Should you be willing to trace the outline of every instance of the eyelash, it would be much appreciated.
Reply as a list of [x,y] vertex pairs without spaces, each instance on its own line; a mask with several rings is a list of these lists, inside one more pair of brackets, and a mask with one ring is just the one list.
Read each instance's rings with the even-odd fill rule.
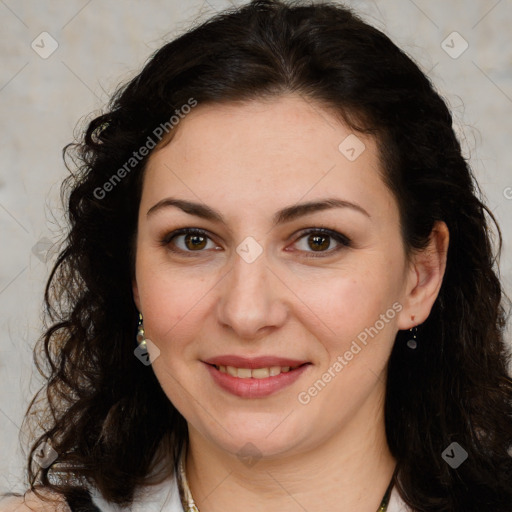
[[[311,234],[318,234],[330,237],[340,244],[337,248],[326,251],[320,251],[316,254],[312,251],[307,257],[316,258],[330,256],[345,247],[351,247],[351,240],[347,237],[338,232],[323,228],[310,228],[301,232],[300,234],[294,243]],[[189,234],[202,236],[211,240],[211,238],[206,231],[196,228],[182,228],[166,235],[160,242],[162,246],[170,246],[173,239],[181,235],[187,235]],[[195,252],[197,253],[204,252],[204,250],[192,251],[185,251],[180,249],[176,250],[169,247],[170,251],[192,257]]]

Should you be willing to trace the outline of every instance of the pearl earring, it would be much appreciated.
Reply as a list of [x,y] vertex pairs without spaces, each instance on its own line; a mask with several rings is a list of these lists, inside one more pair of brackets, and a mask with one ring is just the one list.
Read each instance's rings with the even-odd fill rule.
[[139,311],[139,319],[136,338],[138,345],[141,346],[146,349],[147,347],[143,322],[143,318],[141,313]]
[[417,343],[417,328],[415,325],[413,328],[409,329],[409,330],[413,336],[413,337],[408,340],[407,342],[407,346],[411,349],[416,349],[418,344]]

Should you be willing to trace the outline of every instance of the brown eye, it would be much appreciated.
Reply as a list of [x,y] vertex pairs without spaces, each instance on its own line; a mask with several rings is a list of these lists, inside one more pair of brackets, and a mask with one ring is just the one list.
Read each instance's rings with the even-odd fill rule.
[[308,256],[316,257],[317,255],[310,253],[318,253],[318,256],[327,256],[339,251],[343,248],[351,245],[350,239],[338,232],[325,229],[315,228],[302,233],[302,235],[295,243],[299,250],[303,252]]
[[[167,235],[161,240],[161,244],[173,252],[185,254],[206,252],[203,249],[210,249],[218,247],[213,242],[206,232],[197,229],[183,228]],[[211,245],[208,247],[209,241]]]
[[202,249],[206,246],[206,242],[207,238],[201,235],[195,234],[186,234],[184,240],[185,245],[188,249],[193,250],[198,249]]
[[322,251],[329,248],[330,242],[329,236],[323,235],[309,235],[307,241],[308,245],[315,251]]

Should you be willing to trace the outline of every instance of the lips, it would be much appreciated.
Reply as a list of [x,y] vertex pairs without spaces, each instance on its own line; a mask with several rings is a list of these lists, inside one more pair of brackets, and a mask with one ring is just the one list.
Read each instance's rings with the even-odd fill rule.
[[232,355],[225,355],[208,359],[203,361],[214,382],[221,388],[236,396],[246,398],[262,398],[275,393],[295,382],[311,364],[307,361],[270,356],[251,358]]
[[250,369],[274,367],[297,367],[307,363],[309,361],[270,356],[263,356],[251,358],[233,355],[223,355],[211,358],[204,361],[207,364],[218,366],[229,366],[239,368],[246,368]]

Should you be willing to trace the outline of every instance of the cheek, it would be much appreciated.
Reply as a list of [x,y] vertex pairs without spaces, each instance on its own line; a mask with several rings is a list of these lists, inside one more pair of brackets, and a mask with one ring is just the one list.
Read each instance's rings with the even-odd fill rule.
[[396,333],[395,325],[397,312],[401,307],[395,279],[389,273],[381,272],[374,265],[374,270],[366,272],[354,270],[346,273],[342,276],[333,274],[319,286],[317,281],[306,282],[297,280],[297,295],[305,302],[300,306],[302,312],[297,312],[304,327],[323,345],[324,355],[318,362],[323,366],[328,366],[339,356],[351,350],[353,355],[348,354],[348,359],[357,359],[359,364],[351,365],[357,367],[362,363],[367,364],[383,360],[388,356]]
[[353,269],[350,271],[334,272],[328,276],[324,275],[321,280],[314,280],[309,281],[297,280],[294,287],[297,291],[297,295],[315,314],[318,323],[323,323],[334,331],[340,333],[345,333],[351,328],[372,323],[396,301],[398,296],[396,282],[385,273],[377,270],[365,271]]
[[187,340],[199,327],[198,317],[202,310],[202,299],[209,287],[206,279],[182,270],[173,269],[157,263],[146,261],[141,256],[137,270],[137,282],[146,333],[147,337],[155,343],[161,351],[178,350],[180,340]]

